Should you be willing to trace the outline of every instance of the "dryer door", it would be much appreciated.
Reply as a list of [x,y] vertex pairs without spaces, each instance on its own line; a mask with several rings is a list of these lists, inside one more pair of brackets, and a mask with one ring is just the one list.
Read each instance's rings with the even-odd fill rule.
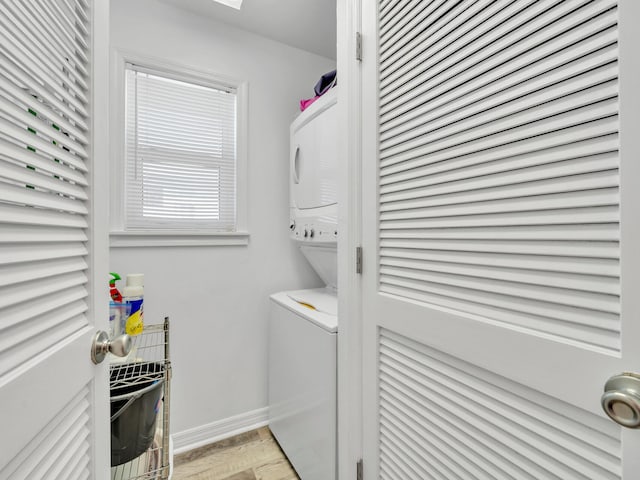
[[336,110],[335,105],[322,111],[298,128],[292,131],[291,142],[291,189],[293,206],[299,209],[307,209],[325,206],[337,203],[337,181]]

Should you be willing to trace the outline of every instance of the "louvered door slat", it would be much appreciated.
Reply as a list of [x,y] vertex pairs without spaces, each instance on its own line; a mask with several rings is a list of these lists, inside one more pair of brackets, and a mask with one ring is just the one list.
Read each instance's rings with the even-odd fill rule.
[[[535,404],[521,405],[507,393],[452,370],[448,370],[444,367],[436,373],[431,372],[432,361],[427,365],[412,362],[420,358],[408,352],[406,356],[384,349],[385,354],[398,363],[398,368],[403,371],[407,368],[416,373],[422,373],[422,368],[426,367],[426,377],[445,389],[450,389],[453,393],[452,401],[464,403],[472,398],[474,405],[469,410],[472,415],[475,409],[485,408],[495,417],[489,417],[498,424],[502,430],[508,433],[514,433],[521,429],[526,430],[528,439],[549,455],[566,456],[561,463],[572,464],[577,470],[583,470],[581,457],[590,458],[596,465],[605,469],[617,469],[616,451],[608,453],[592,445],[583,443],[582,439],[591,432],[585,425],[575,424],[545,408]],[[559,448],[553,444],[562,445],[558,452],[551,451]],[[461,383],[453,380],[458,376]]]
[[[15,2],[5,7],[11,9],[18,18],[28,18],[30,26],[37,32],[42,32],[43,37],[38,37],[41,41],[45,38],[50,39],[50,44],[55,45],[55,50],[65,57],[71,59],[79,55],[84,56],[84,52],[77,50],[72,44],[73,40],[65,36],[60,29],[56,28],[53,21],[46,21],[48,15],[44,15],[37,9],[41,8],[34,5],[34,0],[27,0],[20,2]],[[88,71],[85,66],[78,62],[73,65],[84,75],[88,75]]]
[[[78,128],[61,113],[43,102],[37,103],[38,113],[41,118],[46,118],[49,123],[59,126],[63,131],[68,133],[76,142],[80,142],[83,146],[87,144],[88,140],[84,133]],[[5,97],[12,96],[16,104],[21,103],[24,105],[30,105],[33,101],[33,97],[18,87],[0,72],[0,89]]]
[[528,240],[579,240],[586,234],[595,241],[616,241],[618,232],[617,224],[590,224],[582,226],[561,225],[557,226],[549,225],[517,226],[500,228],[496,227],[443,229],[434,228],[427,230],[385,230],[380,232],[380,239],[392,238],[443,239],[497,239]]
[[[565,3],[562,12],[551,11],[530,21],[524,22],[524,28],[519,28],[508,21],[489,31],[489,36],[477,39],[466,48],[450,52],[441,52],[444,61],[440,64],[435,65],[436,57],[421,65],[425,72],[405,82],[402,87],[381,98],[381,117],[383,124],[392,113],[395,117],[401,112],[406,112],[410,105],[410,101],[421,95],[435,96],[455,86],[461,86],[481,76],[484,83],[495,79],[496,75],[509,73],[526,66],[575,42],[586,39],[614,25],[616,21],[615,12],[608,11],[615,2],[609,1],[591,3],[583,8],[572,12],[575,3]],[[536,8],[543,9],[544,2],[536,2]],[[564,18],[557,18],[557,14],[566,14]],[[554,2],[548,1],[547,6]]]
[[[2,347],[6,349],[0,353],[0,373],[5,375],[32,359],[46,349],[53,343],[62,342],[75,332],[82,328],[85,321],[85,313],[88,309],[84,303],[76,303],[50,313],[44,308],[37,311],[34,307],[28,314],[42,316],[42,321],[35,325],[31,325],[27,320],[21,319],[28,327],[29,338],[15,334],[14,329],[10,330]],[[69,316],[75,313],[79,314],[74,317]],[[11,349],[12,345],[20,348]],[[62,303],[58,299],[55,303]],[[52,306],[47,304],[47,308]]]
[[435,217],[449,217],[461,215],[471,215],[522,212],[605,206],[617,204],[617,188],[606,188],[574,192],[568,192],[564,195],[555,193],[546,194],[542,192],[539,196],[534,194],[530,197],[509,198],[508,200],[500,199],[485,199],[472,203],[463,202],[459,205],[455,203],[439,205],[435,202],[431,205],[425,201],[427,207],[421,208],[414,206],[409,210],[401,210],[397,211],[385,210],[381,215],[381,220],[425,219]]
[[[53,2],[39,2],[36,0],[28,0],[33,9],[33,13],[42,19],[47,20],[54,25],[56,30],[62,33],[73,52],[73,56],[88,64],[88,58],[85,52],[88,52],[88,46],[82,34],[78,33],[74,25],[70,25],[65,12],[60,15],[58,5]],[[81,10],[89,8],[85,6]],[[57,8],[58,12],[55,11]]]
[[407,181],[398,175],[387,176],[385,183],[381,182],[381,194],[385,196],[385,201],[394,201],[412,198],[415,191],[419,189],[423,193],[432,196],[459,191],[472,190],[505,185],[523,184],[545,179],[562,178],[569,180],[571,176],[614,170],[617,166],[617,158],[613,139],[601,139],[597,142],[590,142],[586,149],[579,144],[567,147],[555,152],[549,149],[541,155],[531,155],[527,158],[510,160],[499,160],[469,167],[465,176],[460,178],[459,172],[439,172],[426,177]]
[[87,222],[85,217],[64,212],[35,209],[29,212],[30,214],[28,217],[23,214],[23,208],[19,206],[9,205],[0,203],[0,215],[6,223],[20,225],[60,226],[64,227],[87,228]]
[[399,2],[395,2],[394,0],[381,0],[379,6],[381,14],[380,17],[381,19],[391,10],[396,8],[400,5]]
[[482,321],[488,319],[489,323],[527,330],[542,336],[579,342],[587,346],[597,346],[615,351],[619,342],[618,319],[616,314],[595,310],[591,310],[550,303],[543,304],[539,301],[456,287],[413,280],[405,278],[389,277],[384,286],[384,293],[455,310]]
[[425,414],[426,410],[425,405],[417,402],[414,395],[409,396],[391,385],[395,380],[384,376],[389,382],[384,392],[381,392],[381,398],[385,406],[385,416],[394,419],[404,418],[405,425],[409,425],[421,436],[436,436],[448,450],[455,453],[458,460],[474,465],[476,469],[472,470],[477,478],[504,479],[516,478],[529,479],[534,478],[529,471],[524,470],[517,465],[506,461],[484,443],[477,443],[473,442],[466,428],[462,428],[442,413]]
[[51,2],[50,5],[54,11],[54,17],[58,19],[61,24],[74,40],[81,46],[83,50],[88,50],[89,46],[87,40],[88,31],[84,21],[80,20],[75,7],[70,5],[67,0],[60,0],[57,2]]
[[[579,113],[569,120],[578,120],[575,124],[566,121],[561,124],[552,118],[538,124],[536,130],[531,129],[523,135],[507,138],[503,135],[494,138],[494,144],[484,138],[474,143],[478,146],[461,144],[458,149],[433,152],[426,151],[407,161],[392,161],[388,159],[381,167],[381,185],[406,180],[428,182],[427,176],[434,174],[504,159],[516,161],[530,161],[537,157],[544,157],[547,153],[560,155],[570,158],[569,154],[559,152],[565,148],[572,151],[577,142],[596,141],[601,138],[615,136],[616,118],[606,110],[605,117],[590,121],[582,122],[583,117]],[[599,117],[600,112],[590,112],[589,118]],[[558,126],[559,130],[547,130],[545,126],[553,128]],[[510,135],[518,132],[511,130]],[[389,175],[394,177],[384,178]]]
[[413,139],[380,145],[388,157],[426,145],[432,144],[433,151],[446,148],[456,139],[455,134],[463,134],[470,139],[481,138],[491,133],[506,132],[519,126],[554,117],[584,106],[596,106],[598,102],[605,102],[616,95],[617,87],[615,80],[611,80],[614,69],[610,68],[604,72],[592,72],[585,78],[575,78],[566,84],[558,86],[556,91],[552,88],[546,88],[536,93],[501,106],[500,116],[490,109],[486,113],[470,115],[469,119],[463,119],[448,126],[428,125],[429,132],[412,132]]
[[[40,18],[34,18],[29,13],[26,6],[26,2],[20,2],[3,5],[0,9],[6,17],[12,20],[13,24],[19,27],[24,35],[38,40],[40,48],[58,61],[62,63],[66,62],[65,56],[69,58],[73,58],[72,49],[67,49],[59,34],[48,25],[40,22]],[[84,65],[80,63],[74,63],[75,70],[68,72],[75,78],[88,78],[89,74]],[[55,43],[55,49],[51,41],[52,39]]]
[[35,189],[29,192],[24,191],[32,188],[30,185],[18,186],[7,184],[0,193],[0,202],[15,202],[29,204],[33,206],[55,210],[61,210],[73,213],[82,214],[88,213],[86,206],[79,203],[74,199],[67,197],[55,196],[48,192],[43,192]]
[[[426,90],[424,94],[413,99],[400,98],[402,105],[402,111],[395,111],[382,118],[381,132],[383,140],[419,125],[427,120],[433,120],[451,112],[460,116],[473,114],[477,110],[501,104],[495,99],[507,97],[517,98],[519,93],[525,93],[550,84],[547,80],[553,80],[554,76],[561,79],[584,73],[585,67],[605,65],[615,59],[615,49],[610,48],[615,42],[615,30],[611,28],[597,35],[588,35],[585,39],[557,52],[547,51],[539,52],[534,58],[531,52],[515,61],[505,62],[499,69],[483,73],[466,82],[461,82],[453,88],[445,82],[441,87]],[[463,106],[466,110],[460,111]]]
[[[602,190],[602,194],[592,200],[591,205],[618,204],[608,196],[617,191],[617,170],[603,170],[587,174],[561,175],[538,181],[527,171],[518,176],[502,175],[498,178],[483,178],[476,181],[466,181],[462,179],[452,185],[448,184],[440,188],[433,187],[403,192],[403,195],[391,195],[383,196],[382,201],[386,203],[382,211],[392,213],[401,210],[412,210],[424,208],[450,206],[474,203],[489,202],[496,207],[501,204],[501,200],[514,200],[513,208],[506,208],[502,211],[511,211],[517,207],[517,198],[549,195],[545,199],[551,204],[549,208],[565,208],[569,202],[574,206],[579,206],[587,190]],[[559,193],[571,193],[571,197],[560,201]],[[437,216],[442,216],[442,210],[434,210]],[[530,203],[529,207],[534,207],[535,203]],[[515,176],[517,181],[510,182]],[[527,207],[520,210],[526,211]]]
[[[67,477],[54,476],[51,469],[58,471],[56,467],[59,456],[64,454],[64,449],[60,449],[61,441],[68,437],[68,432],[74,432],[82,434],[87,428],[90,407],[87,400],[88,390],[84,390],[75,398],[57,415],[55,420],[45,427],[38,438],[34,439],[14,460],[2,473],[6,473],[12,480],[71,478]],[[90,443],[75,443],[76,449],[67,448],[67,452],[73,452],[80,459],[89,456]],[[86,475],[80,478],[89,478]],[[81,469],[73,474],[83,471]]]
[[615,278],[587,276],[567,273],[543,272],[537,272],[533,270],[511,270],[507,268],[498,268],[494,266],[486,265],[480,267],[469,265],[460,265],[455,263],[435,262],[401,259],[395,259],[390,254],[381,264],[381,268],[391,268],[396,267],[399,272],[404,268],[408,268],[418,272],[431,272],[467,276],[479,279],[492,279],[525,284],[542,285],[555,288],[564,288],[569,284],[572,289],[587,292],[600,292],[616,296],[619,291],[619,280]]
[[[416,8],[420,7],[419,2],[390,2],[392,6],[388,10],[386,15],[380,17],[380,30],[385,29],[387,30],[394,25],[395,25]],[[433,0],[428,4],[442,3],[442,0]]]
[[[616,9],[613,1],[560,3],[547,1],[463,5],[453,2],[416,8],[416,15],[397,11],[380,32],[380,108],[379,285],[382,292],[479,315],[497,321],[614,350],[619,349],[619,273],[619,174],[618,170]],[[460,14],[446,27],[439,21],[454,10]],[[404,66],[396,53],[410,51]]]
[[[536,479],[549,474],[531,462],[529,463],[513,458],[506,459],[495,453],[497,444],[490,436],[470,426],[465,427],[465,431],[457,431],[455,422],[447,422],[445,416],[447,412],[441,412],[442,418],[423,407],[417,406],[415,411],[411,408],[416,405],[411,398],[416,396],[416,392],[396,389],[389,384],[387,389],[381,394],[385,418],[393,419],[404,417],[407,424],[420,425],[424,422],[429,428],[419,427],[415,429],[422,436],[429,435],[429,432],[437,432],[439,440],[444,444],[449,444],[457,446],[455,451],[457,461],[475,461],[475,470],[466,478],[511,479]],[[469,432],[480,437],[480,441],[470,441]],[[421,398],[431,409],[435,406]],[[387,374],[380,375],[386,380],[390,379]],[[406,413],[411,412],[411,419]],[[435,423],[442,427],[434,427]],[[476,456],[475,452],[481,455]]]
[[[448,159],[454,156],[470,155],[479,151],[497,148],[544,135],[553,135],[564,136],[567,143],[571,142],[570,132],[565,131],[572,127],[583,125],[615,116],[617,111],[617,102],[612,98],[606,98],[600,102],[593,104],[588,103],[579,105],[570,110],[554,112],[550,107],[548,116],[529,121],[524,117],[522,123],[510,124],[507,120],[501,123],[497,120],[495,133],[484,135],[471,136],[468,141],[456,137],[443,139],[438,142],[423,144],[414,148],[384,157],[382,167],[407,162],[401,167],[408,168],[422,157],[427,157],[431,163]],[[457,147],[455,152],[450,152],[453,147]]]
[[[69,137],[64,135],[54,128],[50,128],[46,133],[41,130],[39,131],[29,132],[38,135],[38,138],[45,138],[54,145],[59,144],[63,145],[66,150],[71,150],[75,153],[86,157],[87,153],[80,144],[72,142]],[[15,123],[26,125],[32,128],[41,126],[34,120],[33,115],[28,112],[27,109],[16,108],[12,102],[0,98],[0,109],[6,114],[10,115]],[[60,153],[56,152],[57,156]]]
[[90,433],[89,429],[85,427],[76,432],[69,431],[69,434],[76,433],[72,441],[67,444],[64,449],[60,450],[60,454],[56,461],[46,473],[52,478],[69,479],[70,463],[74,468],[78,468],[78,464],[83,458],[88,462],[89,456],[85,454],[78,459],[78,452],[87,452],[90,448],[89,437],[90,439]]
[[48,141],[28,130],[29,126],[27,126],[23,129],[11,122],[4,119],[0,119],[0,127],[5,134],[11,137],[13,141],[43,152],[55,159],[62,161],[79,170],[86,172],[87,168],[81,160],[65,150],[58,147],[50,141]]
[[424,29],[430,26],[450,8],[445,1],[440,0],[429,3],[424,3],[416,2],[410,10],[404,11],[402,17],[411,19],[409,21],[387,22],[382,21],[380,31],[381,44],[389,43],[394,44],[400,41],[408,41],[415,32],[417,28]]
[[0,265],[15,264],[23,262],[46,260],[69,257],[80,257],[87,254],[87,250],[85,245],[81,243],[72,243],[48,244],[43,242],[39,245],[28,244],[24,245],[4,245],[0,254]]
[[91,458],[89,454],[79,455],[78,456],[77,451],[83,451],[88,452],[90,448],[90,443],[86,441],[77,446],[76,454],[70,455],[66,465],[60,471],[59,477],[62,478],[72,480],[89,477],[90,475],[88,468]]
[[68,449],[72,449],[71,451],[77,452],[76,448],[82,445],[82,441],[88,437],[89,430],[86,426],[89,416],[85,414],[74,424],[60,435],[60,438],[54,439],[53,447],[47,456],[43,458],[40,464],[34,471],[30,473],[35,478],[45,478],[46,474],[52,478],[56,478],[60,469],[60,465],[58,461],[63,454]]
[[396,229],[458,228],[493,226],[504,226],[511,227],[520,225],[569,224],[618,223],[619,209],[615,207],[592,207],[587,209],[569,209],[551,210],[543,213],[535,212],[520,212],[516,215],[508,213],[485,214],[481,216],[439,217],[427,219],[415,219],[392,221],[387,221],[381,226],[381,230]]
[[[409,185],[427,185],[441,178],[437,175],[446,173],[451,176],[445,177],[446,181],[456,180],[459,169],[477,166],[483,168],[501,163],[516,169],[522,166],[538,165],[566,159],[579,158],[590,153],[595,154],[608,151],[618,151],[609,149],[617,143],[617,122],[615,116],[590,122],[580,124],[542,135],[505,143],[490,149],[477,151],[461,156],[451,155],[451,152],[444,152],[418,158],[404,163],[381,168],[381,178],[380,182],[383,187],[387,184],[409,180]],[[468,170],[472,176],[476,171]]]
[[[433,351],[391,333],[383,332],[380,349],[382,392],[389,391],[403,402],[424,411],[423,415],[428,418],[430,408],[447,411],[450,418],[456,418],[474,428],[467,430],[470,438],[483,442],[488,440],[509,463],[530,472],[538,470],[537,478],[595,478],[610,479],[619,478],[620,445],[609,436],[616,428],[595,416],[585,418],[579,410],[565,405],[565,417],[556,413],[554,401],[531,392],[534,396],[518,397],[512,393],[509,382],[451,358],[441,352]],[[462,365],[462,370],[451,368],[450,362]],[[423,399],[420,403],[407,399]],[[522,386],[517,386],[516,391],[522,391]],[[383,420],[386,413],[381,410]],[[404,432],[401,438],[409,436]],[[385,402],[383,406],[394,404]]]
[[[569,83],[575,79],[583,79],[593,76],[595,80],[584,83],[596,83],[613,79],[612,65],[616,60],[616,51],[614,46],[601,47],[601,42],[592,40],[593,45],[597,50],[586,55],[585,50],[588,46],[580,44],[569,52],[544,58],[536,65],[545,75],[535,75],[529,70],[516,71],[501,82],[501,88],[494,83],[484,84],[482,89],[454,89],[420,105],[405,116],[396,117],[386,125],[380,136],[384,146],[395,145],[463,119],[472,117],[486,112],[507,102],[516,101],[531,94],[542,91],[561,82]],[[424,122],[428,117],[431,122]]]
[[43,239],[39,228],[31,225],[13,225],[3,228],[0,237],[0,243],[40,243],[44,241],[57,243],[58,242],[81,242],[89,240],[86,233],[81,231],[62,228],[51,228],[50,235],[45,239]]
[[34,168],[45,171],[50,174],[69,181],[75,185],[86,186],[86,179],[81,172],[55,161],[45,156],[33,155],[26,149],[0,139],[0,158],[8,159],[22,163],[25,163]]
[[[420,445],[424,442],[429,448],[430,452],[438,463],[447,469],[451,478],[469,479],[474,478],[490,480],[490,476],[482,471],[465,457],[457,455],[440,437],[429,433],[420,432],[413,418],[403,412],[394,411],[385,409],[385,416],[381,421],[382,432],[392,432],[397,442],[401,444],[413,459],[421,459]],[[418,462],[420,469],[424,471],[426,465]],[[405,442],[398,439],[405,437]]]
[[[415,71],[423,62],[440,49],[444,48],[449,42],[463,37],[465,33],[473,29],[483,22],[496,16],[510,4],[510,0],[500,0],[489,2],[478,1],[474,2],[461,2],[452,9],[430,28],[422,31],[410,41],[396,44],[385,49],[386,60],[385,77],[380,86],[383,91],[387,93],[389,85],[399,77],[410,71]],[[428,40],[428,52],[425,48],[425,40]]]
[[55,279],[45,278],[36,280],[31,283],[31,289],[28,291],[22,288],[21,284],[6,287],[3,291],[3,296],[0,300],[0,308],[3,308],[14,305],[35,300],[43,296],[56,292],[61,292],[86,283],[87,279],[83,273],[75,272],[77,273],[67,273],[58,275]]
[[[25,304],[11,305],[5,311],[6,315],[3,321],[3,327],[12,334],[3,336],[3,344],[8,348],[18,343],[12,343],[10,337],[16,335],[22,336],[27,327],[35,323],[38,327],[55,318],[55,322],[60,323],[66,320],[65,316],[70,318],[86,310],[86,304],[82,301],[86,295],[86,291],[82,288],[75,287],[45,295],[34,297],[32,301]],[[50,316],[50,320],[46,320],[45,316]]]
[[89,5],[88,1],[82,0],[73,0],[72,5],[76,8],[75,11],[82,19],[81,23],[90,24],[90,19],[88,13],[89,9]]
[[[51,75],[56,76],[61,80],[60,74],[51,61],[52,57],[54,61],[61,65],[66,64],[66,59],[58,52],[50,46],[45,45],[45,48],[41,48],[42,43],[42,38],[36,29],[35,31],[29,22],[25,19],[14,14],[15,13],[7,8],[10,6],[0,6],[0,28],[3,28],[14,37],[29,38],[35,40],[24,46],[34,58],[38,58],[46,67]],[[78,83],[83,89],[76,92],[86,101],[83,91],[87,91],[88,87],[86,79],[74,70],[68,70],[67,74],[73,79],[74,83]],[[68,79],[64,77],[63,82],[67,85]]]
[[[427,135],[430,141],[448,136],[450,131],[467,131],[471,134],[473,130],[496,120],[496,113],[491,110],[499,106],[501,118],[508,119],[512,125],[527,122],[527,115],[533,107],[540,110],[538,118],[564,111],[563,107],[568,103],[575,107],[580,102],[580,98],[573,98],[569,95],[580,97],[590,93],[592,97],[586,104],[609,98],[612,90],[616,89],[615,83],[616,71],[615,66],[609,63],[567,79],[560,78],[557,83],[533,85],[528,89],[529,85],[494,95],[490,100],[469,106],[462,110],[456,110],[451,114],[440,116],[436,120],[428,121],[423,118],[421,124],[410,124],[408,132],[402,135],[395,134],[386,141],[381,142],[381,148],[391,154],[397,149],[406,150]],[[491,130],[499,128],[499,124]],[[539,108],[543,103],[545,108]]]
[[597,242],[591,241],[580,244],[559,241],[555,242],[548,242],[538,241],[534,242],[497,240],[491,241],[450,239],[445,241],[435,240],[389,240],[381,240],[381,247],[386,248],[425,250],[452,251],[463,253],[470,252],[520,254],[539,255],[552,257],[553,255],[569,257],[576,257],[602,259],[610,258],[617,259],[617,252],[615,242]]
[[17,265],[5,266],[0,271],[0,287],[8,286],[13,284],[17,284],[33,280],[53,277],[64,274],[74,272],[80,272],[87,269],[87,264],[85,260],[81,258],[75,257],[73,258],[65,258],[47,261],[41,261],[34,264],[25,266],[18,264]]
[[86,467],[73,473],[71,477],[69,477],[69,480],[77,480],[87,478],[89,478],[90,474],[89,468],[88,465],[90,461],[90,458],[85,458],[87,459],[83,462]]
[[[69,25],[72,31],[83,40],[85,49],[88,48],[87,40],[89,36],[88,24],[89,24],[87,15],[85,10],[86,6],[78,8],[75,8],[79,5],[74,1],[70,2],[69,0],[62,0],[60,5],[56,4],[58,12],[61,16]],[[77,35],[79,30],[82,35]]]
[[[380,51],[380,62],[382,70],[387,74],[391,74],[395,68],[402,67],[403,63],[427,48],[431,48],[431,55],[436,62],[440,59],[440,55],[433,55],[440,50],[451,48],[460,49],[466,46],[465,41],[471,42],[477,40],[481,35],[477,30],[478,25],[485,27],[487,32],[504,23],[519,10],[521,10],[529,4],[536,3],[529,0],[523,1],[521,6],[510,5],[509,1],[505,0],[487,11],[476,11],[473,20],[467,16],[467,21],[462,28],[449,38],[444,34],[441,39],[438,35],[432,36],[428,35],[429,31],[421,33],[415,37],[415,42],[410,42],[405,45],[401,42],[395,45],[390,45]],[[467,8],[474,8],[470,3]]]
[[[552,1],[540,2],[505,2],[501,8],[487,12],[478,12],[473,20],[469,19],[462,29],[454,30],[451,35],[440,38],[422,38],[422,42],[412,46],[412,54],[420,53],[420,63],[410,63],[408,68],[404,67],[404,61],[408,52],[400,50],[395,52],[393,48],[381,51],[381,71],[385,74],[385,78],[381,81],[381,85],[387,87],[389,82],[398,78],[393,76],[397,68],[404,72],[407,81],[414,81],[430,69],[430,74],[424,80],[445,74],[449,75],[460,71],[457,67],[458,62],[467,63],[474,60],[467,58],[475,52],[482,51],[481,55],[485,55],[484,48],[492,48],[497,52],[499,46],[504,45],[504,35],[518,26],[531,13],[544,11]],[[386,100],[391,100],[406,92],[406,87]]]
[[[435,270],[420,270],[408,262],[400,265],[385,265],[381,267],[381,274],[390,277],[390,284],[395,279],[400,279],[429,282],[444,287],[464,288],[477,292],[484,292],[498,294],[503,298],[514,297],[518,299],[541,300],[553,304],[565,305],[576,308],[581,307],[611,314],[618,314],[617,291],[613,294],[600,293],[604,289],[601,284],[594,285],[600,288],[598,293],[586,290],[578,290],[570,283],[560,286],[548,286],[543,282],[544,276],[539,276],[539,283],[517,283],[517,276],[512,280],[492,279],[490,273],[485,276],[471,276],[467,269],[462,273],[442,273]],[[616,287],[617,283],[606,285],[604,287]],[[564,285],[572,285],[571,289]],[[504,276],[509,278],[509,273]]]
[[[64,85],[71,85],[71,83],[64,83],[63,77],[53,72],[51,68],[47,68],[47,61],[41,66],[41,60],[26,49],[25,47],[13,40],[12,32],[8,32],[0,26],[0,40],[8,47],[10,52],[9,58],[16,58],[16,64],[21,66],[24,71],[30,76],[37,79],[45,85],[51,90],[59,92],[59,95],[63,97],[65,102],[85,118],[88,114],[83,105],[86,101],[80,89],[71,88],[72,92],[68,92],[66,89],[60,88]],[[16,57],[25,58],[26,63],[24,63]]]
[[83,188],[74,184],[61,182],[59,176],[49,176],[36,173],[33,170],[7,163],[0,163],[0,177],[11,178],[15,181],[29,186],[29,188],[36,188],[56,191],[67,196],[86,200],[87,196]]
[[423,439],[424,444],[428,449],[426,454],[419,455],[416,447],[412,444],[410,439],[403,439],[399,432],[399,428],[390,422],[381,421],[381,436],[385,437],[396,445],[399,457],[403,459],[403,464],[409,469],[411,478],[430,478],[432,474],[437,478],[445,478],[455,480],[463,480],[465,473],[452,462],[443,457],[442,452],[435,446],[430,444],[428,440]]
[[[51,108],[56,109],[69,121],[84,131],[88,131],[88,126],[83,115],[76,112],[74,105],[69,103],[69,97],[68,92],[64,91],[58,95],[56,83],[48,84],[44,83],[43,87],[38,90],[37,101],[34,96],[33,104],[36,107],[35,112],[40,101],[44,101]],[[4,69],[3,75],[18,88],[25,85],[30,85],[34,80],[34,75],[26,69],[22,63],[14,57],[6,50],[0,49],[0,59],[2,60]],[[43,82],[38,79],[38,83]]]

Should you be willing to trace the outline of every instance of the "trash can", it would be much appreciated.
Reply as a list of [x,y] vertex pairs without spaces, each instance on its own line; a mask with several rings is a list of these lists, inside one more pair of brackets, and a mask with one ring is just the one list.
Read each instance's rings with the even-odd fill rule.
[[111,405],[111,466],[116,466],[128,462],[144,453],[151,446],[155,434],[156,418],[159,408],[164,380],[164,374],[163,363],[136,363],[111,369],[110,389]]

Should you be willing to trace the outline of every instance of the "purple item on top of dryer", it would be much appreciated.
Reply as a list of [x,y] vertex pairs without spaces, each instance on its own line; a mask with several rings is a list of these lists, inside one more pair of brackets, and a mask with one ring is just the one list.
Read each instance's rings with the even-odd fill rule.
[[333,70],[324,74],[323,74],[319,80],[316,84],[314,88],[315,93],[317,96],[321,96],[332,87],[337,84],[337,70]]

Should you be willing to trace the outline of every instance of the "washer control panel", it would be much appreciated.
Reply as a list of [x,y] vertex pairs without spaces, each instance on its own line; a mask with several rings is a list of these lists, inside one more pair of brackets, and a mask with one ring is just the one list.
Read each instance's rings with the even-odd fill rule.
[[306,242],[316,242],[320,243],[333,242],[337,241],[337,225],[333,222],[323,222],[318,220],[312,221],[305,221],[301,219],[296,220],[291,220],[289,225],[291,237],[295,240]]

